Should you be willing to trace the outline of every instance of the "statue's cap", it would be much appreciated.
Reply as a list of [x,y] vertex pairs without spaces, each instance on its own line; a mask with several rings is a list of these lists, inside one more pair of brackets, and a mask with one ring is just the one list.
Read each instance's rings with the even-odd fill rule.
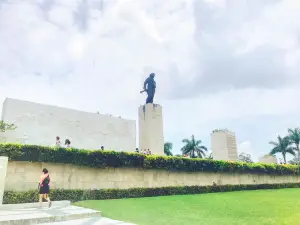
[[153,77],[155,76],[155,73],[152,73],[148,76]]

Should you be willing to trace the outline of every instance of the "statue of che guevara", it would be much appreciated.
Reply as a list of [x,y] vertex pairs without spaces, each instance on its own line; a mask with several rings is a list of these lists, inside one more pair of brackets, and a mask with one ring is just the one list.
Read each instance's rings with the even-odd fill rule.
[[146,92],[148,96],[147,95],[146,104],[149,103],[153,103],[154,95],[155,95],[156,83],[154,79],[155,75],[155,73],[151,73],[148,78],[144,81],[143,91],[141,91],[141,93]]

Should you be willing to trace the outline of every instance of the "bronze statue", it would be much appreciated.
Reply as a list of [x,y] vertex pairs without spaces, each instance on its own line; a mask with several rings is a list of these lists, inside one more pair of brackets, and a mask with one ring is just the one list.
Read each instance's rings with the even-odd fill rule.
[[145,80],[143,88],[143,91],[139,92],[141,93],[146,92],[148,96],[147,95],[146,104],[149,103],[153,103],[154,95],[155,95],[156,83],[154,79],[155,75],[155,73],[151,73],[147,79]]

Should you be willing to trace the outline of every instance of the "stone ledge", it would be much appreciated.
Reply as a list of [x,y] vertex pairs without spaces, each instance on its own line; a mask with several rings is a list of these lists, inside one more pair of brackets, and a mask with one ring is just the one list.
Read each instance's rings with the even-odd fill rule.
[[135,225],[137,224],[130,223],[114,220],[108,218],[100,217],[93,217],[95,218],[90,218],[80,219],[76,220],[68,221],[53,223],[45,223],[39,225]]
[[[32,203],[14,204],[6,204],[0,205],[0,210],[12,210],[17,209],[34,208],[38,208],[40,207],[40,203],[36,202],[37,203]],[[71,202],[69,201],[52,201],[52,207],[67,207],[71,205]],[[43,202],[42,205],[42,207],[47,207],[48,205],[48,203],[47,202]]]
[[[0,225],[35,225],[45,223],[57,222],[73,220],[85,218],[96,217],[102,216],[100,211],[98,211],[84,208],[75,206],[62,206],[54,205],[50,208],[46,207],[38,208],[28,207],[28,204],[23,204],[25,205],[23,208],[19,207],[14,209],[0,210]],[[22,203],[18,205],[23,205]],[[35,204],[37,203],[32,203]]]

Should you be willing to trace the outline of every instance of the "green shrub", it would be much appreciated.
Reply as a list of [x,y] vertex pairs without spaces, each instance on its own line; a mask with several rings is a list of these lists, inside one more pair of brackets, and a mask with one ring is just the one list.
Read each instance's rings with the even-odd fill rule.
[[160,156],[147,156],[142,154],[110,151],[94,151],[75,149],[58,148],[30,145],[8,144],[0,144],[0,156],[8,156],[10,161],[50,162],[48,163],[65,163],[99,168],[114,167],[128,167],[150,169],[161,169],[173,171],[202,172],[229,172],[248,173],[279,174],[298,174],[297,166],[289,165],[264,164],[256,163],[229,162],[216,160],[202,159],[193,159],[180,157]]
[[[50,196],[52,201],[69,200],[75,202],[85,200],[96,200],[113,199],[130,198],[147,197],[160,196],[177,195],[196,194],[200,194],[218,192],[223,192],[238,191],[247,190],[268,189],[291,188],[300,188],[300,183],[287,183],[285,184],[266,184],[244,185],[224,185],[220,186],[216,185],[212,186],[182,186],[172,187],[150,188],[141,188],[119,189],[111,189],[89,190],[75,190],[55,189],[51,190]],[[29,203],[38,201],[38,190],[33,190],[31,191],[19,192],[9,191],[5,191],[3,200],[3,204]]]

